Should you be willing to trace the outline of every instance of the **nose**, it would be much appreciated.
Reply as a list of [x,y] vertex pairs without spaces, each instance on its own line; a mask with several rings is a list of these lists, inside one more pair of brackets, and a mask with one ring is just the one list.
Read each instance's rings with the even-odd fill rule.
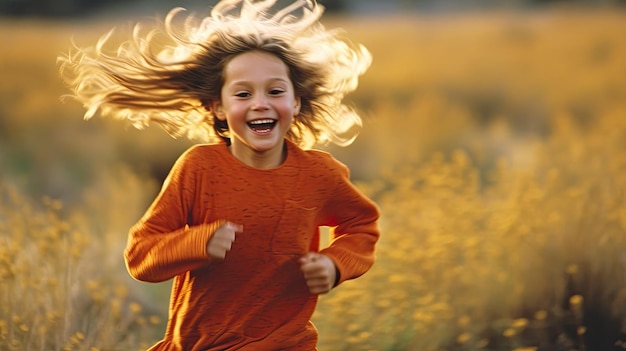
[[252,109],[255,110],[265,110],[269,109],[269,101],[267,97],[263,94],[256,94],[253,99],[252,104]]

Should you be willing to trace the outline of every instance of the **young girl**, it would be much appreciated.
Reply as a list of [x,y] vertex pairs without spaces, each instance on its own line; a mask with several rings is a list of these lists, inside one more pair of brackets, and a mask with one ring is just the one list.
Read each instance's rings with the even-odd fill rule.
[[[98,112],[131,121],[140,128],[152,122],[162,125],[170,134],[202,138],[209,143],[193,146],[177,160],[155,201],[137,224],[131,228],[125,254],[128,271],[136,280],[158,282],[174,278],[165,337],[150,350],[316,350],[317,332],[310,320],[319,297],[344,281],[364,274],[374,262],[374,248],[379,236],[377,206],[350,183],[348,169],[326,153],[309,149],[314,143],[329,141],[344,145],[352,141],[354,127],[361,125],[357,114],[342,103],[343,96],[356,88],[358,77],[370,66],[369,52],[340,38],[338,33],[326,31],[318,21],[323,9],[312,1],[298,1],[283,9],[274,9],[275,0],[257,1],[225,0],[214,7],[210,16],[198,21],[188,18],[183,29],[177,30],[174,19],[181,9],[172,10],[166,20],[164,30],[143,35],[137,27],[132,40],[121,44],[112,55],[103,49],[107,35],[93,48],[83,49],[60,59],[62,70],[73,88],[75,97],[87,107],[86,119]],[[332,227],[332,239],[329,247],[319,250],[319,226]],[[170,45],[158,45],[165,38]]]

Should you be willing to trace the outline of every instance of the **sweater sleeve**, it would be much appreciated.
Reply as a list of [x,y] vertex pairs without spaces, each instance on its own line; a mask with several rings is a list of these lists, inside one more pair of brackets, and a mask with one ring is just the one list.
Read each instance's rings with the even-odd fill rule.
[[325,213],[330,219],[329,226],[333,227],[330,245],[320,252],[330,257],[336,265],[339,275],[337,284],[360,276],[370,269],[375,259],[374,249],[380,235],[378,226],[379,210],[376,204],[359,191],[350,181],[348,168],[340,163],[336,182],[337,186],[331,197],[325,205]]
[[124,254],[127,268],[131,276],[138,280],[150,282],[159,282],[168,280],[179,274],[195,269],[207,264],[210,260],[206,252],[206,245],[211,236],[223,222],[219,221],[211,223],[188,227],[188,219],[194,198],[195,189],[194,158],[189,150],[177,160],[165,181],[159,194],[142,218],[130,230],[127,244]]

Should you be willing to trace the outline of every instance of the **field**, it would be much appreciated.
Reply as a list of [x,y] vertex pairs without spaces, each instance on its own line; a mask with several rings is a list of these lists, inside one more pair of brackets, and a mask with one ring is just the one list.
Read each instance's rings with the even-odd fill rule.
[[[343,27],[354,41],[363,43],[373,53],[374,63],[355,93],[348,97],[365,116],[365,127],[356,142],[347,148],[323,146],[351,168],[354,181],[380,205],[382,235],[374,268],[360,279],[348,282],[322,298],[314,320],[320,332],[320,351],[497,350],[626,350],[626,36],[626,11],[555,9],[541,11],[354,18],[326,18],[327,27]],[[139,284],[127,275],[122,256],[128,229],[144,212],[176,157],[193,142],[173,139],[155,127],[139,132],[120,122],[100,119],[83,122],[81,107],[70,100],[63,104],[58,97],[67,92],[58,76],[55,56],[69,49],[71,36],[78,45],[92,43],[115,23],[111,20],[64,22],[0,20],[0,253],[0,350],[144,350],[163,334],[170,284]],[[121,30],[128,29],[126,21],[119,19]]]

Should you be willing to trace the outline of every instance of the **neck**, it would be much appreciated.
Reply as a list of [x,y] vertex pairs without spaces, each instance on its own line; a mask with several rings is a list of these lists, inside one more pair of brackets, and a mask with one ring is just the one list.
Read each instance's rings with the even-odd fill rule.
[[287,148],[286,144],[284,142],[278,147],[263,151],[258,151],[252,150],[242,145],[232,143],[229,149],[232,155],[240,161],[248,166],[259,169],[271,169],[280,166],[286,158]]

